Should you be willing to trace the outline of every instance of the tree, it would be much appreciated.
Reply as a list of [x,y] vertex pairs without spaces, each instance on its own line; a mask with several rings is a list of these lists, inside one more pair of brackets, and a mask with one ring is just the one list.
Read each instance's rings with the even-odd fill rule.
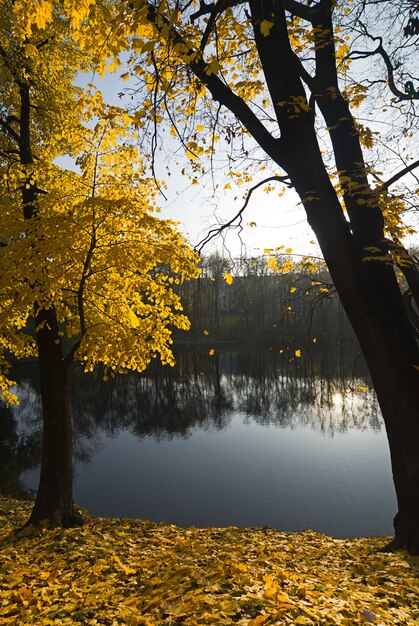
[[[172,286],[198,274],[195,256],[173,223],[154,216],[154,183],[147,175],[140,155],[132,140],[131,118],[121,108],[106,106],[99,91],[90,93],[72,85],[77,72],[90,69],[92,56],[86,43],[99,44],[86,34],[82,51],[72,29],[84,27],[79,12],[70,21],[60,3],[14,3],[6,0],[1,3],[0,26],[0,68],[2,96],[0,106],[0,234],[0,344],[1,350],[0,391],[6,402],[17,400],[10,389],[8,354],[18,358],[36,356],[39,363],[43,421],[43,443],[40,484],[30,522],[48,519],[52,526],[73,526],[84,521],[72,502],[72,431],[68,392],[68,370],[74,359],[82,362],[87,372],[102,363],[105,378],[112,372],[142,371],[153,357],[159,356],[163,363],[173,363],[170,326],[186,329],[190,326]],[[75,171],[57,165],[56,158],[67,154],[75,160]],[[99,24],[92,13],[90,26]]]
[[[101,33],[107,46],[96,45],[96,60],[99,73],[105,71],[109,55],[114,55],[116,65],[120,51],[132,48],[132,73],[138,77],[144,96],[141,108],[132,116],[139,130],[151,131],[150,153],[153,157],[164,115],[171,121],[170,132],[181,140],[192,167],[192,182],[197,185],[202,171],[201,157],[213,157],[218,145],[229,145],[230,177],[246,183],[253,179],[250,168],[239,171],[250,155],[253,169],[280,168],[269,180],[295,187],[317,238],[338,293],[363,349],[379,400],[388,435],[398,505],[394,540],[387,549],[407,547],[412,554],[419,553],[419,352],[416,334],[406,311],[395,266],[403,272],[416,305],[419,300],[417,273],[411,259],[398,242],[406,231],[400,219],[404,201],[387,190],[418,164],[408,163],[384,181],[381,169],[385,144],[381,144],[376,168],[369,161],[369,151],[374,145],[374,132],[353,116],[377,81],[375,69],[363,84],[350,74],[350,57],[373,58],[370,54],[351,54],[351,46],[360,42],[378,44],[371,54],[380,54],[386,73],[386,81],[392,93],[390,103],[393,109],[398,102],[409,123],[417,121],[413,107],[418,95],[412,71],[401,72],[403,88],[395,79],[396,71],[408,58],[392,33],[394,51],[387,54],[381,37],[371,34],[363,19],[369,10],[378,7],[380,17],[390,16],[386,23],[390,33],[397,25],[395,19],[400,3],[389,0],[353,1],[319,0],[305,4],[298,0],[220,0],[214,3],[175,0],[114,2],[107,3],[88,1],[75,8],[73,3],[63,2],[72,23],[84,25],[83,38],[77,32],[77,42],[85,48]],[[27,36],[28,25],[51,22],[52,1],[13,4],[22,33]],[[407,9],[401,28],[408,22],[412,0],[406,0],[402,6]],[[401,136],[409,134],[409,129],[402,125]],[[373,24],[381,24],[376,11]],[[408,39],[407,53],[413,48]]]
[[[416,335],[403,302],[397,266],[403,271],[417,304],[418,284],[412,259],[398,245],[405,231],[401,218],[403,203],[387,189],[415,166],[409,163],[385,182],[381,173],[383,162],[373,169],[366,158],[374,144],[374,133],[353,116],[368,94],[369,87],[350,75],[350,34],[357,27],[356,43],[376,41],[362,26],[362,12],[378,3],[321,1],[306,3],[295,0],[222,0],[213,3],[177,1],[147,2],[140,0],[121,5],[119,21],[127,25],[132,37],[133,73],[146,88],[145,105],[137,117],[138,126],[158,125],[165,114],[169,117],[175,135],[179,136],[192,163],[194,181],[199,177],[199,157],[213,154],[221,135],[230,142],[236,137],[241,147],[235,161],[259,154],[259,168],[269,162],[280,169],[278,180],[292,185],[298,193],[323,254],[338,293],[365,354],[386,426],[398,505],[395,521],[395,537],[388,549],[406,548],[413,554],[419,554],[419,351]],[[397,87],[395,76],[397,66],[385,52],[382,42],[378,46],[393,94],[392,107],[396,100],[412,108],[418,93],[411,80],[405,80],[406,89]],[[380,13],[395,7],[393,2],[380,2]],[[253,152],[256,144],[265,154]]]
[[419,2],[416,0],[409,0],[410,5],[410,9],[408,21],[404,31],[406,36],[418,34],[419,32]]

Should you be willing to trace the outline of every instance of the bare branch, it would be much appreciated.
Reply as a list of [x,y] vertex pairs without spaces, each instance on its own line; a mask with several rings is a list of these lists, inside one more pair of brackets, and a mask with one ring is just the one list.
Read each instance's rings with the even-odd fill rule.
[[[285,184],[289,187],[292,187],[287,176],[279,176],[275,175],[267,178],[259,182],[251,188],[248,191],[244,204],[238,212],[227,222],[216,228],[211,229],[207,234],[193,249],[199,253],[200,253],[205,245],[206,245],[213,239],[218,236],[229,227],[237,228],[241,228],[242,218],[243,213],[247,207],[251,197],[252,193],[262,185],[272,181],[281,182]],[[238,224],[235,224],[236,220]]]
[[415,90],[412,80],[405,83],[405,92],[402,91],[396,86],[394,78],[394,68],[389,56],[383,46],[381,37],[374,37],[368,33],[364,25],[363,26],[366,36],[375,41],[380,42],[375,50],[365,51],[353,50],[348,56],[348,58],[365,58],[377,54],[381,55],[387,69],[388,85],[392,93],[400,100],[412,100],[419,99],[419,90]]
[[407,166],[394,175],[377,189],[381,192],[386,191],[390,186],[396,182],[401,178],[419,166],[419,159]]

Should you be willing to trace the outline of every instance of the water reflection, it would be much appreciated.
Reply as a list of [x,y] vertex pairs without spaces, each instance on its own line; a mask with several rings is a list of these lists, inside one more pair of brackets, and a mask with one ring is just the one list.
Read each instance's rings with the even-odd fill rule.
[[[163,367],[154,362],[143,376],[130,374],[113,378],[105,383],[100,372],[87,375],[75,366],[71,375],[71,396],[75,433],[76,459],[87,461],[95,448],[95,437],[100,430],[110,438],[121,430],[128,430],[137,437],[152,437],[158,440],[175,437],[187,437],[192,429],[226,429],[233,413],[240,412],[258,424],[292,428],[308,426],[331,435],[353,428],[380,430],[381,422],[375,395],[366,385],[367,371],[354,346],[346,358],[342,359],[342,349],[339,344],[304,356],[301,360],[281,354],[271,347],[248,346],[216,350],[212,356],[206,347],[195,345],[177,349],[176,367]],[[2,442],[12,450],[26,445],[33,446],[35,452],[39,447],[39,430],[41,426],[39,385],[36,367],[26,365],[18,369],[20,406],[3,410],[2,427],[11,432],[3,435]]]
[[[26,470],[36,468],[40,461],[41,453],[41,434],[38,421],[35,428],[31,430],[31,424],[26,419],[19,424],[14,411],[10,408],[1,408],[0,413],[0,494],[4,496],[11,495],[18,497],[24,497],[28,495],[21,481],[21,473]],[[28,390],[28,385],[23,385],[24,389]],[[20,415],[25,416],[23,410]]]
[[[394,505],[384,433],[375,396],[368,388],[367,373],[355,345],[327,344],[297,359],[292,352],[280,354],[279,349],[249,345],[217,349],[212,357],[207,346],[192,345],[177,349],[177,366],[163,368],[154,362],[144,375],[119,376],[104,383],[99,372],[86,376],[77,367],[71,372],[72,406],[75,430],[76,499],[94,514],[140,516],[182,524],[208,524],[268,525],[291,529],[313,526],[336,535],[390,532]],[[34,469],[40,460],[40,408],[38,380],[35,367],[20,370],[19,395],[21,402],[19,407],[1,410],[0,493],[11,495],[36,488],[37,478]],[[388,525],[377,524],[377,509],[369,516],[364,513],[376,496],[388,513]],[[352,508],[360,513],[358,522],[351,517]],[[379,433],[380,445],[370,437]],[[354,504],[360,493],[363,498]]]
[[87,377],[77,370],[73,372],[72,399],[77,441],[91,440],[98,429],[111,436],[122,429],[128,429],[138,437],[152,437],[157,439],[187,436],[194,429],[226,429],[233,413],[241,412],[259,424],[295,428],[300,425],[308,426],[326,433],[343,432],[352,428],[380,430],[381,424],[375,395],[365,387],[366,370],[357,372],[351,366],[350,375],[342,367],[333,369],[339,372],[338,377],[325,367],[324,354],[318,363],[314,358],[306,358],[302,364],[287,359],[269,349],[217,350],[212,357],[207,350],[195,347],[178,351],[175,368],[162,367],[154,363],[144,376],[131,375],[119,376],[104,384],[99,374]]

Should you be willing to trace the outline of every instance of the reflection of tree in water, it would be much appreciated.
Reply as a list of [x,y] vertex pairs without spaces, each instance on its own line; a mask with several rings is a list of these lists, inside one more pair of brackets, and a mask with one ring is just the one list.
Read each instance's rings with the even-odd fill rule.
[[31,421],[26,422],[26,424],[19,424],[12,409],[7,407],[0,407],[0,495],[6,496],[27,497],[31,494],[26,492],[21,482],[21,475],[23,471],[34,468],[39,464],[41,456],[41,434],[38,427],[31,428]]
[[231,407],[219,376],[214,377],[195,372],[182,378],[172,370],[158,368],[146,376],[141,377],[129,374],[112,379],[105,384],[98,378],[90,381],[90,386],[80,385],[74,399],[74,414],[78,432],[85,435],[89,429],[99,427],[110,436],[121,429],[127,429],[139,436],[152,436],[158,439],[165,437],[184,436],[194,427],[209,428],[222,428],[226,426],[226,413]]
[[313,354],[305,353],[301,359],[293,355],[278,359],[278,350],[270,349],[240,353],[240,363],[235,374],[231,379],[230,384],[235,393],[235,408],[261,424],[293,427],[304,425],[332,434],[337,431],[342,432],[352,428],[380,430],[381,426],[380,416],[375,394],[365,388],[365,380],[368,376],[365,365],[356,349],[356,344],[340,345],[326,344]]
[[186,437],[192,428],[223,428],[227,425],[228,413],[232,408],[229,394],[220,374],[218,360],[214,359],[204,367],[199,358],[189,357],[179,356],[176,368],[162,367],[155,362],[144,376],[132,374],[116,377],[104,383],[100,375],[96,374],[86,377],[78,370],[73,373],[72,409],[77,431],[82,436],[91,435],[98,427],[111,436],[121,429],[127,429],[139,436],[152,436],[158,439],[176,436]]
[[266,378],[262,381],[256,379],[242,378],[237,376],[234,381],[238,402],[238,409],[260,424],[286,427],[307,426],[331,434],[338,431],[343,432],[353,428],[379,430],[381,426],[378,408],[374,394],[370,391],[360,391],[357,385],[362,386],[361,381],[355,380],[343,387],[339,379],[326,387],[321,379],[295,378]]
[[227,427],[233,412],[242,412],[259,423],[289,426],[306,425],[327,432],[344,431],[350,428],[380,428],[379,413],[374,394],[364,389],[367,372],[355,348],[346,347],[345,352],[338,346],[330,346],[316,351],[315,355],[305,354],[301,359],[280,355],[278,350],[253,346],[237,349],[217,350],[212,357],[207,349],[195,345],[177,350],[175,368],[163,367],[154,362],[144,375],[119,376],[104,384],[99,373],[86,378],[79,370],[73,373],[73,410],[77,431],[81,437],[91,437],[98,428],[111,436],[121,429],[128,429],[139,437],[150,436],[158,439],[178,436],[185,437],[193,428],[220,429]]
[[[366,371],[355,347],[326,345],[311,354],[303,350],[301,359],[290,352],[280,355],[278,348],[261,348],[257,344],[217,350],[212,357],[207,347],[196,345],[177,348],[177,365],[172,368],[153,363],[142,376],[131,374],[116,377],[104,383],[100,371],[87,376],[77,367],[71,372],[72,410],[75,426],[75,458],[86,462],[100,445],[100,435],[115,436],[122,430],[127,430],[139,437],[149,436],[158,439],[188,436],[193,429],[222,429],[227,427],[234,412],[242,413],[248,421],[285,427],[308,426],[331,434],[353,428],[378,430],[381,426],[376,400],[372,392],[358,389],[365,385]],[[21,470],[34,465],[39,457],[40,403],[36,371],[27,369],[22,372],[20,387],[21,407],[5,410],[2,419],[2,456],[6,464],[3,476],[9,475],[8,484],[18,480],[18,473],[10,459],[15,457]]]
[[365,389],[365,380],[369,377],[365,365],[354,343],[344,344],[327,343],[317,347],[314,353],[304,352],[302,358],[297,358],[292,353],[284,358],[278,358],[278,348],[239,354],[240,362],[235,375],[231,379],[231,388],[234,389],[236,409],[244,413],[259,423],[292,427],[304,425],[332,434],[337,431],[343,432],[351,428],[358,428],[379,430],[381,426],[378,406],[374,392]]

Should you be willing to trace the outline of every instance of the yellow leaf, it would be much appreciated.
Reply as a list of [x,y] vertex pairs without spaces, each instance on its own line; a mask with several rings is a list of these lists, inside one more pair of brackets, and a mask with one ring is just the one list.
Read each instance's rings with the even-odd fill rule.
[[259,626],[264,623],[269,616],[267,615],[260,615],[248,622],[248,626]]
[[302,350],[299,349],[295,350],[295,356],[298,358],[302,357],[301,356],[301,351]]
[[357,385],[357,389],[359,389],[361,391],[368,391],[368,387],[360,385]]
[[216,60],[212,60],[208,65],[205,71],[207,75],[216,74],[222,69],[220,63]]
[[35,45],[29,43],[25,45],[25,52],[26,56],[31,57],[35,57],[38,53],[38,51]]
[[268,36],[274,24],[274,23],[267,20],[262,20],[261,24],[260,25],[260,30],[263,36],[266,37]]
[[229,285],[233,284],[234,280],[231,274],[229,273],[225,273],[223,277],[227,284],[229,284]]
[[215,354],[215,348],[214,350],[213,348],[209,350],[209,355],[212,356]]
[[139,322],[138,318],[132,310],[131,308],[129,311],[129,318],[131,325],[132,328],[136,328],[139,326]]
[[143,46],[141,51],[142,53],[150,51],[154,48],[155,42],[153,41],[147,41]]
[[240,571],[241,572],[247,572],[248,570],[248,568],[246,564],[242,563],[239,563],[235,565],[235,569]]

